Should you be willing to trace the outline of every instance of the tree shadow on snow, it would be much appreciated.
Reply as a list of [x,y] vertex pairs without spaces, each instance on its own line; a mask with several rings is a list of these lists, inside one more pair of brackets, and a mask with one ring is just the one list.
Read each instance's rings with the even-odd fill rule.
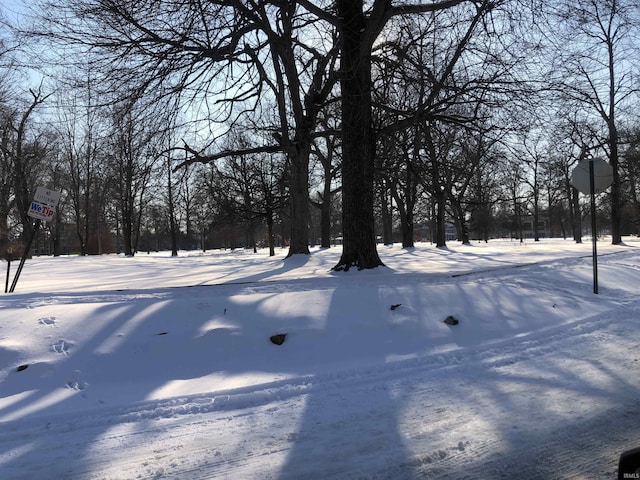
[[[374,319],[362,318],[363,307],[382,303],[377,288],[367,289],[365,298],[354,296],[354,290],[346,286],[336,288],[331,296],[326,329],[329,335],[323,339],[323,348],[329,357],[333,353],[338,357],[351,349],[362,352],[366,367],[353,366],[352,371],[318,375],[318,388],[312,390],[307,398],[304,412],[299,422],[294,440],[278,476],[282,480],[306,478],[311,479],[356,478],[360,472],[381,469],[389,460],[406,462],[406,455],[403,436],[399,430],[399,417],[402,406],[402,400],[395,398],[391,382],[381,382],[378,376],[370,377],[371,370],[376,370],[375,365],[383,365],[388,348],[377,332],[367,332],[367,322],[371,322],[371,329],[377,329]],[[360,336],[353,337],[346,332],[341,337],[341,323],[353,326],[352,316],[361,316]],[[350,345],[345,343],[355,339],[358,344]]]
[[[128,422],[122,410],[132,410],[127,429],[140,433],[132,437],[137,443],[154,442],[159,428],[136,416],[157,398],[170,397],[171,384],[207,378],[205,391],[181,396],[184,400],[211,400],[201,411],[216,411],[218,397],[233,397],[239,392],[251,394],[266,386],[242,385],[242,377],[262,373],[266,378],[283,377],[275,386],[312,384],[302,392],[306,402],[292,433],[278,428],[280,416],[272,415],[274,434],[290,438],[283,462],[268,463],[278,471],[265,471],[265,478],[292,479],[358,478],[363,471],[370,478],[553,478],[578,448],[598,438],[590,433],[617,418],[604,412],[587,421],[570,422],[581,414],[579,405],[560,414],[548,392],[563,390],[607,401],[614,397],[605,381],[589,381],[589,372],[618,384],[628,398],[637,398],[637,388],[592,358],[569,358],[579,369],[566,368],[569,363],[539,363],[534,371],[487,362],[473,348],[459,364],[455,353],[389,362],[411,356],[421,342],[459,342],[461,351],[474,346],[483,325],[472,335],[439,337],[415,319],[435,313],[438,299],[419,295],[401,299],[402,309],[389,311],[410,277],[401,278],[341,275],[314,282],[259,282],[271,275],[266,272],[234,281],[234,285],[51,296],[57,303],[86,301],[99,303],[85,323],[91,332],[84,340],[51,338],[60,349],[56,365],[43,363],[12,374],[0,387],[0,395],[17,395],[14,403],[0,410],[0,417],[22,416],[29,428],[26,433],[18,430],[24,422],[5,422],[0,443],[12,449],[0,463],[0,475],[4,478],[79,478],[101,476],[99,463],[89,472],[85,458],[100,458],[94,450],[110,430]],[[557,415],[557,430],[568,446],[563,452],[543,449],[550,429],[526,430],[519,426],[521,416],[539,415],[541,423]],[[244,455],[240,432],[216,431],[193,432],[191,441],[208,445],[221,444],[238,457]],[[233,478],[233,464],[222,474],[225,458],[203,450],[203,457],[192,462],[222,478]],[[615,435],[603,438],[611,443],[637,435],[637,399],[626,423]],[[49,425],[72,437],[76,428],[85,428],[75,443],[68,441],[58,450]],[[465,418],[487,423],[484,439],[470,436],[466,430]],[[421,412],[424,426],[406,425],[406,411]],[[33,470],[43,452],[55,462],[42,471]],[[101,398],[110,388],[121,389],[126,395],[121,404],[111,395]],[[288,333],[282,347],[269,343],[270,334]],[[25,304],[25,318],[37,324],[39,311]],[[488,424],[498,407],[507,419],[497,426]],[[482,289],[484,303],[498,302],[489,287]],[[169,464],[162,473],[152,472],[148,476],[176,478]],[[78,405],[78,423],[67,411]],[[83,420],[94,416],[103,419],[83,426]],[[132,471],[141,471],[135,457],[131,458]],[[527,312],[526,303],[509,307]],[[521,398],[519,387],[534,393]],[[246,435],[261,434],[248,425]],[[229,428],[240,419],[229,415]],[[473,476],[479,471],[492,473],[488,476]],[[112,424],[104,418],[121,416]],[[411,377],[401,372],[408,365]],[[307,290],[315,291],[311,297],[304,297]],[[59,407],[68,413],[56,416]],[[505,310],[498,303],[491,308]],[[467,417],[455,412],[471,412]]]
[[[244,392],[248,394],[270,385],[242,384],[243,378],[265,373],[265,378],[285,377],[297,384],[319,380],[319,390],[311,389],[296,432],[291,432],[290,448],[279,476],[283,478],[329,478],[358,472],[364,463],[377,464],[383,461],[382,453],[393,445],[393,458],[403,457],[403,442],[397,427],[397,404],[388,390],[361,378],[359,365],[353,366],[358,387],[342,393],[339,372],[344,361],[354,360],[350,350],[355,347],[363,353],[363,367],[383,362],[386,350],[376,332],[367,333],[369,319],[361,318],[362,345],[349,345],[352,322],[341,322],[360,313],[362,306],[381,302],[375,283],[364,298],[354,298],[355,291],[336,278],[327,278],[318,316],[304,313],[314,306],[305,304],[305,292],[316,298],[317,285],[255,282],[260,276],[250,275],[246,285],[230,285],[83,294],[51,295],[50,302],[89,313],[87,318],[76,325],[87,330],[76,335],[69,331],[50,340],[61,349],[42,353],[54,360],[32,363],[24,372],[12,372],[0,387],[1,394],[16,400],[0,410],[5,435],[0,440],[12,453],[0,463],[0,475],[4,478],[85,478],[109,467],[107,454],[102,459],[96,451],[113,428],[140,431],[134,438],[142,443],[154,441],[156,428],[149,426],[157,413],[147,420],[137,417],[154,408],[154,398],[170,398],[172,385],[202,379],[205,391],[179,396],[176,403],[209,398],[212,404],[203,406],[202,411],[215,411],[220,399]],[[43,313],[24,298],[25,320],[36,324]],[[342,426],[357,421],[363,435],[343,437]],[[226,432],[193,432],[205,446],[213,435],[218,441]],[[269,342],[269,336],[282,331],[289,334],[281,348]],[[66,309],[62,309],[55,321],[62,327]],[[211,469],[212,458],[203,458],[197,461]],[[227,448],[241,453],[242,440]],[[136,471],[135,444],[129,465]],[[43,455],[52,462],[46,466],[39,460]],[[60,430],[60,436],[52,435],[50,429]],[[164,472],[170,476],[172,470],[165,466]],[[153,463],[147,457],[139,462]],[[288,380],[274,383],[285,386]]]

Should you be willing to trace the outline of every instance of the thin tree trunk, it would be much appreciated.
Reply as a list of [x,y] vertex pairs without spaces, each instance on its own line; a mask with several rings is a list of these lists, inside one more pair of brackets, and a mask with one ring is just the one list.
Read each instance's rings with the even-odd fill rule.
[[434,195],[436,215],[435,223],[436,225],[436,233],[435,237],[436,247],[441,248],[446,247],[446,230],[445,201],[446,201],[444,192],[440,191]]
[[321,213],[320,226],[321,224],[321,248],[330,248],[331,244],[331,215],[332,199],[331,184],[332,178],[330,173],[331,169],[329,168],[325,168],[324,181],[322,199],[322,204],[320,205]]
[[579,201],[579,194],[577,189],[570,187],[571,191],[571,209],[573,221],[572,220],[573,234],[573,238],[576,243],[581,244],[582,242],[582,222],[580,206]]
[[274,232],[274,228],[273,211],[269,206],[267,209],[266,215],[268,234],[269,256],[275,256]]
[[389,189],[387,186],[385,181],[380,181],[381,216],[383,236],[383,241],[384,245],[389,245],[393,244],[393,220],[392,203],[389,194]]
[[172,180],[172,174],[171,159],[172,158],[168,157],[167,162],[167,172],[168,178],[167,182],[168,192],[168,199],[169,215],[170,229],[172,257],[178,256],[178,246],[174,207],[173,191]]

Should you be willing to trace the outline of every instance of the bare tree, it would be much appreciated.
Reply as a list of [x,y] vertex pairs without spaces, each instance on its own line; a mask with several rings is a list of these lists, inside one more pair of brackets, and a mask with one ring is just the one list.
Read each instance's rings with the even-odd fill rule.
[[532,216],[532,228],[534,241],[540,241],[540,216],[542,196],[542,184],[543,170],[546,159],[547,153],[545,146],[546,139],[542,136],[540,131],[533,123],[530,128],[523,131],[518,135],[513,146],[512,156],[521,160],[523,164],[524,172],[523,181],[528,187],[527,195],[530,201],[530,212]]
[[525,172],[524,166],[518,158],[511,157],[507,158],[500,172],[501,183],[503,186],[505,200],[510,209],[511,222],[510,229],[512,234],[522,243],[524,240],[524,230],[523,217],[526,210],[526,205],[528,197],[524,190],[525,180],[524,182]]
[[422,146],[420,135],[415,129],[408,129],[380,138],[378,156],[381,160],[377,169],[378,175],[382,176],[382,184],[384,188],[380,195],[390,194],[399,215],[402,244],[403,248],[412,248],[414,244],[414,211],[420,192],[420,179],[416,172]]
[[29,122],[34,112],[51,94],[44,95],[41,90],[30,90],[31,100],[22,113],[17,115],[12,127],[15,137],[12,149],[8,152],[13,166],[13,193],[15,197],[15,204],[22,227],[22,237],[27,238],[33,234],[33,223],[28,214],[35,188],[35,182],[38,171],[37,165],[43,160],[35,138],[29,138]]
[[[102,84],[106,90],[119,92],[120,97],[145,98],[156,106],[170,101],[173,109],[188,106],[195,115],[194,128],[208,128],[210,137],[206,145],[185,145],[185,150],[193,156],[186,163],[211,161],[236,154],[285,152],[289,159],[292,227],[290,254],[308,253],[308,190],[309,158],[317,114],[333,90],[336,78],[332,73],[337,51],[333,46],[334,36],[330,30],[322,30],[323,24],[312,22],[313,16],[301,9],[296,2],[269,2],[258,0],[225,0],[213,2],[194,0],[143,2],[132,0],[83,0],[62,2],[45,2],[47,12],[60,12],[47,19],[49,30],[32,34],[56,39],[86,50],[102,74]],[[274,133],[269,137],[261,137],[245,151],[232,152],[224,149],[224,137],[233,135],[252,122],[262,122],[261,127]],[[278,122],[263,121],[274,104]]]
[[321,248],[329,248],[331,244],[332,219],[336,196],[341,190],[341,186],[336,184],[341,166],[341,151],[339,127],[330,125],[337,120],[337,114],[331,109],[327,109],[319,120],[319,124],[324,131],[324,135],[315,138],[312,154],[319,163],[319,169],[312,169],[312,173],[320,169],[318,182],[320,186],[316,194],[315,198],[311,198],[311,202],[320,212]]
[[[319,120],[337,94],[336,83],[340,79],[342,172],[343,252],[335,270],[373,268],[382,264],[376,250],[374,207],[374,179],[376,155],[376,127],[394,134],[419,123],[419,129],[436,127],[441,120],[456,124],[473,121],[483,92],[490,83],[506,89],[498,80],[505,66],[479,73],[461,58],[478,30],[484,35],[492,22],[489,15],[507,0],[443,0],[428,2],[398,2],[387,0],[264,1],[260,0],[188,0],[145,2],[130,0],[64,0],[60,2],[45,2],[49,28],[32,34],[61,41],[65,53],[81,51],[95,68],[101,92],[117,91],[117,96],[101,97],[104,103],[125,99],[137,99],[147,105],[147,115],[155,115],[159,106],[190,111],[189,125],[202,140],[184,144],[183,151],[189,155],[183,165],[254,155],[286,154],[292,225],[290,254],[308,253],[309,199],[309,158],[323,133]],[[446,48],[421,51],[423,61],[401,80],[409,86],[418,70],[424,75],[415,104],[396,114],[393,124],[372,125],[372,66],[376,48],[394,35],[392,19],[429,16],[437,39],[456,38]],[[418,183],[407,173],[405,184],[395,189],[405,197],[395,196],[407,207],[404,224],[409,227]],[[228,139],[250,131],[249,142],[229,149]],[[322,206],[330,209],[331,190],[325,183]],[[498,65],[496,54],[486,49],[487,64]],[[405,37],[416,44],[425,39],[418,35]],[[418,152],[426,147],[417,143],[411,147]],[[450,18],[435,15],[439,12],[451,12]],[[481,59],[477,49],[470,59]],[[328,153],[329,149],[317,149],[318,154]]]
[[264,219],[267,227],[267,244],[269,248],[269,256],[275,256],[275,220],[277,212],[283,210],[285,203],[285,187],[284,183],[285,173],[284,169],[285,163],[280,159],[278,154],[272,154],[258,159],[254,162],[253,167],[256,172],[256,183],[258,199],[254,204],[258,207],[254,211],[254,215]]
[[59,82],[56,89],[56,128],[59,140],[60,155],[64,161],[64,169],[66,176],[63,186],[68,195],[75,232],[81,255],[86,255],[90,237],[95,238],[100,215],[99,209],[103,179],[105,170],[101,164],[101,152],[104,148],[104,124],[100,125],[99,119],[104,115],[104,109],[97,104],[94,80],[89,72],[85,78],[76,78],[72,84]]
[[176,224],[175,188],[174,187],[172,177],[173,167],[170,155],[167,155],[166,165],[167,179],[167,202],[169,222],[171,245],[171,256],[174,257],[178,256],[178,234],[179,230]]
[[636,80],[638,51],[636,37],[640,12],[637,2],[622,0],[572,0],[552,3],[557,21],[554,31],[558,36],[558,46],[555,56],[554,72],[560,75],[554,82],[566,102],[572,102],[576,109],[590,112],[604,123],[605,153],[613,169],[613,182],[611,190],[611,224],[612,244],[622,243],[621,218],[623,206],[620,173],[619,145],[620,141],[618,132],[621,116],[631,99],[640,92]]
[[[396,5],[387,0],[375,0],[367,10],[362,0],[336,0],[336,16],[331,17],[314,6],[315,11],[324,18],[334,22],[341,34],[340,39],[341,61],[340,65],[343,149],[342,177],[343,181],[343,253],[334,270],[348,270],[354,266],[359,269],[374,268],[382,264],[377,252],[374,225],[374,194],[375,137],[372,126],[372,105],[371,101],[372,83],[372,47],[391,18],[402,15],[425,13],[452,8],[467,3],[473,3],[478,12],[489,12],[496,2],[467,2],[459,0]],[[437,90],[429,93],[429,98],[438,94]],[[442,75],[447,78],[449,73],[445,70]],[[305,0],[304,5],[311,8]],[[426,101],[428,107],[432,102]],[[454,59],[450,64],[456,64]]]
[[[458,236],[458,240],[465,244],[470,244],[470,220],[474,211],[478,212],[478,208],[487,208],[493,199],[483,199],[483,195],[491,192],[490,184],[492,180],[483,180],[482,174],[487,172],[493,160],[492,148],[497,141],[484,132],[473,129],[464,129],[459,132],[456,142],[457,146],[445,165],[445,173],[448,202],[451,210],[451,217],[454,221]],[[487,185],[476,185],[478,180],[485,181]],[[485,239],[489,236],[485,232]],[[479,187],[475,192],[474,187]]]
[[631,205],[632,221],[636,228],[636,233],[640,233],[640,128],[636,126],[630,131],[622,132],[625,139],[626,146],[621,158],[621,170],[625,181],[623,183],[626,187],[628,197]]
[[13,194],[13,164],[12,157],[14,137],[13,122],[12,114],[6,105],[0,103],[0,254],[4,257],[8,255],[8,250],[10,242],[9,234],[10,230],[9,217],[15,201]]
[[128,256],[133,256],[136,252],[140,236],[141,218],[147,199],[147,195],[155,162],[157,161],[161,143],[157,136],[157,130],[154,123],[150,122],[148,117],[142,119],[141,112],[130,105],[124,104],[112,111],[112,130],[109,161],[113,195],[117,202],[122,232],[124,253]]
[[[354,138],[354,154],[363,155],[368,151],[360,146],[368,144],[363,137],[371,133],[346,132],[354,125],[361,129],[371,121],[364,114],[361,98],[367,98],[376,87],[386,92],[376,98],[375,106],[384,113],[377,122],[375,134],[384,136],[417,125],[418,131],[413,137],[411,158],[431,150],[430,158],[435,161],[437,147],[425,143],[424,138],[437,127],[436,122],[459,124],[473,122],[478,113],[471,105],[479,105],[485,91],[491,86],[497,91],[503,87],[499,76],[509,71],[509,65],[496,62],[496,52],[489,47],[479,48],[481,40],[476,41],[474,50],[469,56],[473,61],[463,60],[465,53],[474,43],[474,36],[483,25],[483,21],[501,2],[474,2],[473,6],[464,2],[444,2],[428,5],[393,7],[390,3],[374,2],[372,8],[365,13],[361,24],[352,27],[366,36],[375,31],[376,20],[392,27],[384,31],[384,40],[379,41],[375,57],[385,59],[376,70],[381,85],[367,86],[368,92],[357,93],[359,117],[346,117],[345,103],[351,94],[345,92],[345,79],[362,78],[363,72],[342,74],[343,133],[345,148],[345,164],[343,168],[345,247],[348,251],[347,235],[349,198],[347,152],[347,138]],[[403,244],[409,245],[413,243],[411,230],[416,183],[411,181],[413,173],[408,169],[409,175],[402,181],[409,190],[404,190],[404,199],[400,198],[397,188],[395,202],[399,207],[404,233]],[[444,212],[446,197],[443,190],[437,188],[431,193],[441,207],[438,211],[440,230],[438,244],[444,246]],[[363,191],[362,172],[368,172],[360,163],[353,171],[353,181],[361,189],[352,200],[356,208],[363,208],[362,199],[368,199]],[[431,14],[422,21],[411,22],[411,17],[405,22],[388,23],[391,18],[402,18],[409,12]],[[431,184],[445,186],[435,176],[441,174],[432,162],[428,173],[432,178]],[[494,66],[478,72],[478,60],[486,57],[486,65]],[[367,232],[362,225],[356,223],[356,237]],[[366,44],[354,49],[354,56],[360,50],[369,52]],[[350,10],[343,18],[355,18],[356,12]],[[351,68],[358,63],[349,57],[347,65]],[[336,268],[348,268],[343,258]],[[391,99],[400,99],[394,104],[383,104]],[[483,40],[487,32],[483,30],[479,35]],[[360,212],[357,218],[362,219],[367,217]],[[361,261],[354,260],[354,265]]]
[[487,157],[474,171],[474,177],[471,182],[470,187],[468,207],[472,229],[478,238],[486,242],[488,242],[492,234],[497,231],[496,224],[496,207],[500,202],[502,198],[502,187],[499,176],[495,173],[499,171],[499,167],[504,161],[504,157],[503,153],[499,147],[495,147],[490,150]]

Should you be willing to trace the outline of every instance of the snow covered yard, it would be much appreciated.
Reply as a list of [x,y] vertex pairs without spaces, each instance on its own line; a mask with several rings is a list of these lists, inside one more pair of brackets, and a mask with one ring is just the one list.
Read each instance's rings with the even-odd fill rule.
[[[314,251],[311,256],[286,259],[284,250],[275,258],[243,251],[166,255],[36,258],[27,262],[15,293],[0,297],[0,479],[121,479],[144,478],[198,479],[380,479],[594,479],[615,478],[619,453],[640,445],[640,240],[626,237],[624,247],[599,243],[599,295],[592,293],[591,245],[558,240],[521,243],[502,241],[437,249],[427,244],[411,249],[379,247],[385,267],[374,271],[330,273],[340,254],[339,248]],[[288,334],[280,347],[268,340],[276,333]],[[453,327],[442,323],[449,314],[461,322]]]

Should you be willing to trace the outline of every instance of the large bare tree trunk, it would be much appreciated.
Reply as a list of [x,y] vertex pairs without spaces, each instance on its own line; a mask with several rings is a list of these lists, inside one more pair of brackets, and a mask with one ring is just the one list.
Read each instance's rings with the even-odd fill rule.
[[296,153],[295,158],[290,159],[290,171],[291,231],[290,245],[288,256],[296,254],[309,254],[308,238],[310,213],[309,210],[309,182],[308,178],[309,172],[309,167],[310,145],[306,144],[296,148]]
[[372,128],[371,101],[371,64],[370,49],[365,38],[366,22],[362,0],[338,0],[336,4],[342,24],[341,37],[341,54],[340,71],[341,75],[343,160],[342,171],[343,193],[343,253],[334,270],[348,270],[354,266],[360,269],[368,269],[383,265],[376,250],[374,215],[374,167],[375,143]]

